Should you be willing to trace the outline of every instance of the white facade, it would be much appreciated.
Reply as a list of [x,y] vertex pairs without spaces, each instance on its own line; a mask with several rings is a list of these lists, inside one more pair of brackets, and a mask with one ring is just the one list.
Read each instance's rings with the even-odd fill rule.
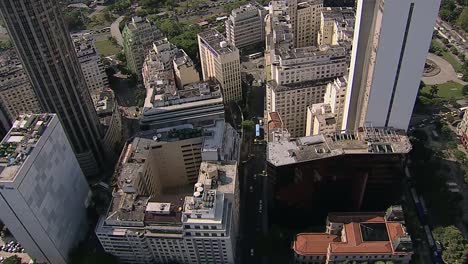
[[[69,252],[85,235],[87,226],[86,209],[90,191],[71,146],[57,116],[51,114],[22,116],[13,124],[13,128],[1,143],[1,148],[16,146],[16,150],[4,151],[0,159],[1,172],[0,177],[0,218],[31,257],[35,258],[38,263],[62,264],[66,262]],[[30,153],[16,158],[15,162],[7,161],[15,153]]]
[[395,0],[391,1],[375,0],[362,0],[358,2],[356,25],[353,47],[351,67],[346,99],[346,109],[343,124],[343,129],[354,129],[368,123],[380,127],[392,127],[406,130],[411,117],[432,34],[440,3],[440,0]]

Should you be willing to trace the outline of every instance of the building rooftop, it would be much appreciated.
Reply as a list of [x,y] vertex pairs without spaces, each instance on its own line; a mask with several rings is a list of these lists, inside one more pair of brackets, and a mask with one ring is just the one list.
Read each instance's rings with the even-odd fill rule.
[[279,56],[281,60],[285,60],[303,58],[312,57],[310,58],[315,58],[319,56],[328,56],[331,58],[340,57],[346,56],[346,49],[339,45],[323,45],[319,47],[312,46],[300,48],[289,49],[280,47],[276,49],[275,54]]
[[85,58],[84,57],[91,55],[97,55],[97,51],[94,42],[94,38],[90,33],[86,33],[84,34],[73,34],[72,37],[76,53],[81,63]]
[[[408,154],[412,147],[409,139],[404,131],[390,128],[385,128],[363,127],[354,132],[347,131],[343,132],[323,134],[312,136],[296,138],[291,138],[287,137],[274,139],[274,141],[267,144],[267,161],[276,166],[281,166],[328,158],[343,155],[376,154],[384,155],[393,154]],[[277,136],[282,137],[279,133]]]
[[[187,196],[185,199],[183,214],[183,221],[188,223],[193,222],[202,222],[213,221],[221,223],[223,216],[222,216],[224,209],[224,199],[233,199],[237,182],[237,163],[232,161],[226,162],[207,162],[205,161],[201,163],[199,175],[197,182],[194,186],[194,191],[192,196]],[[232,197],[228,198],[226,196]]]
[[198,35],[202,40],[202,44],[208,47],[211,51],[215,53],[219,56],[220,55],[231,53],[236,51],[238,49],[229,43],[227,41],[221,33],[216,30],[212,29],[199,33]]
[[[144,133],[141,137],[137,137],[125,147],[120,159],[119,164],[115,172],[115,187],[111,204],[108,212],[105,218],[105,224],[115,226],[139,226],[141,227],[155,225],[161,226],[180,226],[182,221],[182,213],[191,214],[195,207],[189,207],[190,198],[193,198],[194,190],[192,186],[182,186],[169,190],[165,190],[161,193],[156,195],[150,196],[142,194],[138,188],[140,177],[144,172],[144,165],[149,149],[148,145],[156,139],[151,137],[150,133]],[[207,191],[212,191],[220,200],[219,209],[223,209],[222,202],[225,194],[233,194],[236,182],[237,172],[237,162],[202,162],[198,182],[202,184]],[[173,133],[174,138],[165,138],[168,140],[173,140],[181,135],[176,135],[173,128],[166,133]],[[197,210],[207,209],[211,208],[205,203],[197,207]],[[189,128],[181,127],[178,133],[187,132]],[[163,131],[156,135],[159,139],[164,139]],[[193,136],[201,136],[201,133],[197,130]],[[222,215],[218,213],[217,216],[221,222]],[[184,138],[188,134],[183,134]]]
[[183,49],[178,49],[178,50],[175,55],[173,60],[176,67],[187,66],[185,67],[190,67],[194,66],[194,64],[192,60],[186,53]]
[[273,91],[278,92],[289,91],[297,89],[301,89],[311,87],[321,86],[325,86],[331,82],[333,82],[334,78],[330,77],[332,78],[326,78],[314,80],[284,84],[278,84],[275,80],[271,80],[267,82],[267,85],[269,85]]
[[259,11],[264,11],[264,7],[259,4],[260,3],[255,2],[251,2],[251,3],[246,4],[232,10],[231,13],[232,18],[237,19],[244,19],[257,16],[259,15]]
[[[340,218],[345,222],[334,222],[330,221],[329,226],[334,229],[336,234],[322,233],[303,233],[297,235],[293,245],[293,250],[300,255],[328,255],[369,254],[386,254],[405,255],[412,254],[412,244],[411,239],[407,233],[403,222],[397,221],[386,220],[383,213],[364,213],[371,221],[369,222],[365,220],[361,222],[359,218],[352,217],[352,213],[345,213]],[[335,213],[336,216],[342,213]]]
[[345,20],[355,20],[355,12],[354,8],[350,7],[326,7],[322,12],[322,16],[326,19],[342,21]]
[[0,182],[5,181],[13,181],[17,173],[29,156],[33,150],[52,119],[56,115],[52,114],[25,114],[19,116],[13,124],[10,130],[0,143]]

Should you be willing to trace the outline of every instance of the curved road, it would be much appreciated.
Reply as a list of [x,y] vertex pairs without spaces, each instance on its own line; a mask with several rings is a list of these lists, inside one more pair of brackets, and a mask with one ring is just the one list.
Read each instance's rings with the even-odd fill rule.
[[112,23],[111,28],[111,36],[115,38],[117,42],[120,46],[123,46],[123,40],[122,35],[119,29],[120,22],[124,19],[124,16],[121,16],[118,18]]
[[433,61],[440,67],[441,71],[440,73],[434,76],[430,77],[422,77],[423,82],[428,85],[439,84],[441,84],[449,81],[453,81],[459,83],[463,85],[467,85],[468,83],[463,81],[458,78],[456,73],[454,69],[451,64],[441,57],[431,53],[429,53],[427,57],[429,59]]

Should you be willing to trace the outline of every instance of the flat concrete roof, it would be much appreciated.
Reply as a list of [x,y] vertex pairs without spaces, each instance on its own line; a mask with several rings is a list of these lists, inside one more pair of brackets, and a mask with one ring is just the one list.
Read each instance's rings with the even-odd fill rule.
[[392,154],[407,154],[412,148],[411,144],[404,131],[387,128],[380,128],[366,127],[354,132],[349,132],[321,134],[307,137],[293,138],[286,137],[281,139],[281,135],[277,135],[278,138],[267,144],[267,159],[273,166],[283,166],[342,155],[373,154],[387,155]]

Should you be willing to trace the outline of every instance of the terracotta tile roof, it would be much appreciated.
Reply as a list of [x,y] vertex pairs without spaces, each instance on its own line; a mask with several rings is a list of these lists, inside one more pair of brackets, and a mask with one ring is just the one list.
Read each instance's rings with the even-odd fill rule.
[[[391,241],[395,238],[405,234],[402,224],[398,222],[388,222],[378,213],[361,213],[358,215],[352,215],[348,213],[338,213],[334,214],[329,214],[329,220],[332,219],[336,223],[343,223],[343,236],[330,235],[326,233],[306,233],[298,234],[294,243],[293,248],[296,253],[300,255],[316,255],[327,254],[334,255],[377,254],[402,254],[404,255],[412,253],[398,252],[394,252]],[[372,225],[379,224],[383,224],[384,232],[386,230],[388,237],[383,241],[371,241],[367,234],[364,240],[361,226],[366,224]]]
[[372,212],[360,212],[359,214],[353,213],[341,212],[337,212],[339,213],[329,213],[328,218],[330,222],[342,223],[361,222],[370,222],[368,223],[374,222],[376,223],[381,222],[385,222],[384,216],[384,212],[378,212],[380,213]]
[[269,131],[273,131],[271,130],[281,128],[283,127],[282,121],[280,115],[276,112],[270,112],[269,115],[268,127]]
[[321,233],[302,233],[297,235],[293,245],[293,249],[297,254],[302,255],[326,255],[330,243],[336,241],[340,241],[340,238],[338,236]]

